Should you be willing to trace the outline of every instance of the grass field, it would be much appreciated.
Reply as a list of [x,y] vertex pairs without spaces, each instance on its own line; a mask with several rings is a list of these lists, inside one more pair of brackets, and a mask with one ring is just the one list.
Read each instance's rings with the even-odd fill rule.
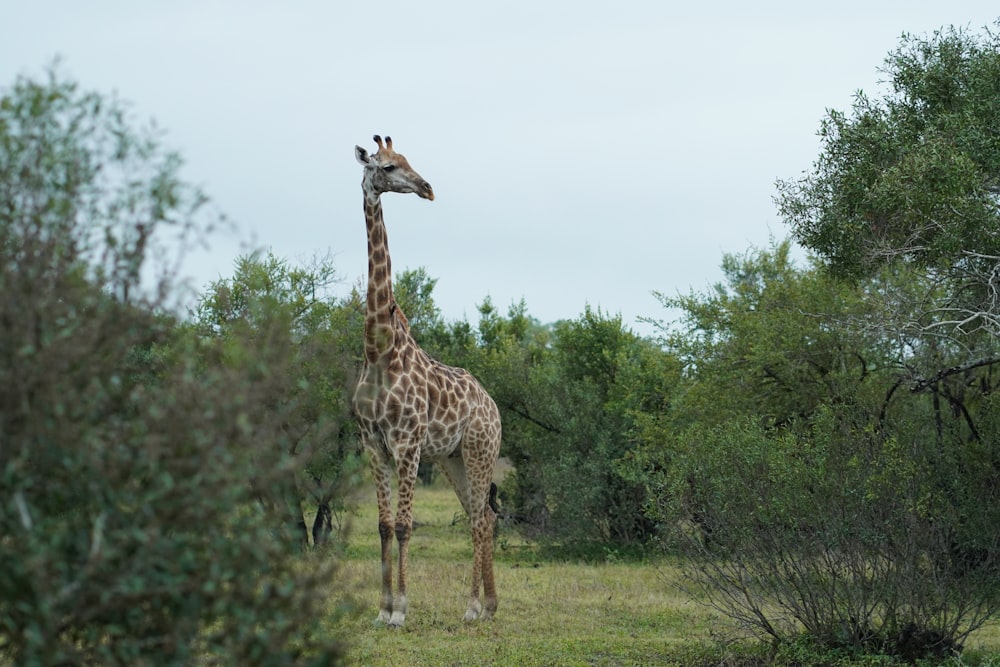
[[[374,494],[362,496],[351,522],[341,584],[346,584],[359,610],[330,628],[348,640],[352,664],[371,666],[535,665],[598,666],[707,664],[706,646],[717,659],[726,652],[716,640],[734,637],[730,625],[708,608],[690,601],[675,585],[678,572],[665,563],[618,562],[613,553],[601,564],[539,560],[534,549],[510,531],[501,531],[496,548],[496,570],[500,607],[494,620],[466,624],[461,621],[467,600],[471,566],[471,540],[457,500],[448,486],[440,484],[417,489],[415,512],[416,527],[411,541],[409,610],[404,628],[393,630],[375,624],[379,591],[378,542]],[[1000,651],[1000,631],[992,626],[973,636],[968,645],[979,653]]]

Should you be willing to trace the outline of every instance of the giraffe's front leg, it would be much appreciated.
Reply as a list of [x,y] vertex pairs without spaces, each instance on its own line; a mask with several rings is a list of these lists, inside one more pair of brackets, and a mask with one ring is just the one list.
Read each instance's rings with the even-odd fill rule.
[[387,462],[382,462],[372,457],[372,469],[376,484],[376,489],[378,508],[378,527],[381,543],[381,592],[377,622],[390,625],[393,608],[392,575],[392,557],[393,535],[391,503],[391,469]]
[[393,534],[391,524],[379,521],[379,532],[381,540],[381,574],[382,582],[377,622],[384,624],[391,624],[391,618],[393,607],[392,576],[392,556]]
[[418,445],[397,449],[398,498],[394,529],[398,545],[398,568],[397,593],[393,601],[393,607],[389,625],[395,627],[403,626],[407,612],[408,552],[409,541],[412,532],[414,491],[416,485],[420,451]]

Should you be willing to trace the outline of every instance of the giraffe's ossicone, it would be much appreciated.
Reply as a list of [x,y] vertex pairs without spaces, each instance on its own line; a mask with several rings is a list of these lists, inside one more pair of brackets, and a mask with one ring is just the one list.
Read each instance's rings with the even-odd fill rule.
[[[493,475],[501,444],[501,425],[498,407],[486,391],[469,372],[437,362],[418,346],[410,334],[408,322],[393,298],[390,258],[380,196],[386,192],[414,193],[427,200],[434,200],[433,189],[392,146],[391,138],[373,137],[379,150],[372,155],[358,145],[355,155],[364,168],[362,184],[368,243],[368,275],[365,322],[365,357],[353,401],[353,409],[370,462],[376,486],[381,553],[382,588],[378,620],[390,626],[402,626],[407,610],[407,574],[408,548],[413,519],[413,497],[420,460],[435,462],[450,481],[471,523],[474,550],[471,592],[464,620],[491,617],[497,608],[493,561],[493,535],[496,522]],[[393,467],[398,477],[398,496],[395,517],[390,504]],[[398,545],[398,575],[395,590],[393,584],[392,551],[393,537]]]

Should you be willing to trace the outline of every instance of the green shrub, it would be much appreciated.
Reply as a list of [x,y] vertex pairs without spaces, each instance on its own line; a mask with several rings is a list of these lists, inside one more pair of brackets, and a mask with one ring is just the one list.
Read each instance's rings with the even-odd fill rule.
[[749,419],[712,428],[694,428],[681,438],[684,447],[658,490],[658,513],[671,528],[673,543],[687,557],[686,572],[699,595],[758,635],[785,643],[804,632],[821,646],[895,655],[910,659],[960,652],[963,639],[989,619],[1000,605],[1000,516],[994,503],[983,503],[998,485],[996,467],[985,462],[979,447],[955,440],[946,443],[949,463],[933,441],[921,441],[919,428],[899,429],[895,438],[884,438],[858,420],[858,414],[842,407],[835,412],[823,409],[802,429],[768,429]]
[[192,229],[205,198],[178,180],[179,159],[160,150],[154,136],[133,131],[120,104],[97,95],[80,93],[53,74],[45,84],[21,79],[0,98],[0,518],[0,661],[21,665],[92,664],[332,664],[341,658],[338,640],[319,633],[318,621],[328,613],[334,562],[303,562],[293,557],[252,495],[250,479],[266,486],[295,470],[300,461],[278,452],[284,411],[267,402],[277,376],[267,364],[203,368],[195,364],[197,340],[182,335],[162,305],[170,292],[167,274],[150,272],[146,260],[163,228]]

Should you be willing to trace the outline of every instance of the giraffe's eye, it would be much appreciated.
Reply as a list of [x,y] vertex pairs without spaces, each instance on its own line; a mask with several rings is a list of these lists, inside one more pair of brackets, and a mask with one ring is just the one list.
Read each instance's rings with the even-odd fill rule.
[[385,165],[382,169],[386,172],[391,172],[395,170],[397,166],[389,164],[391,165]]

